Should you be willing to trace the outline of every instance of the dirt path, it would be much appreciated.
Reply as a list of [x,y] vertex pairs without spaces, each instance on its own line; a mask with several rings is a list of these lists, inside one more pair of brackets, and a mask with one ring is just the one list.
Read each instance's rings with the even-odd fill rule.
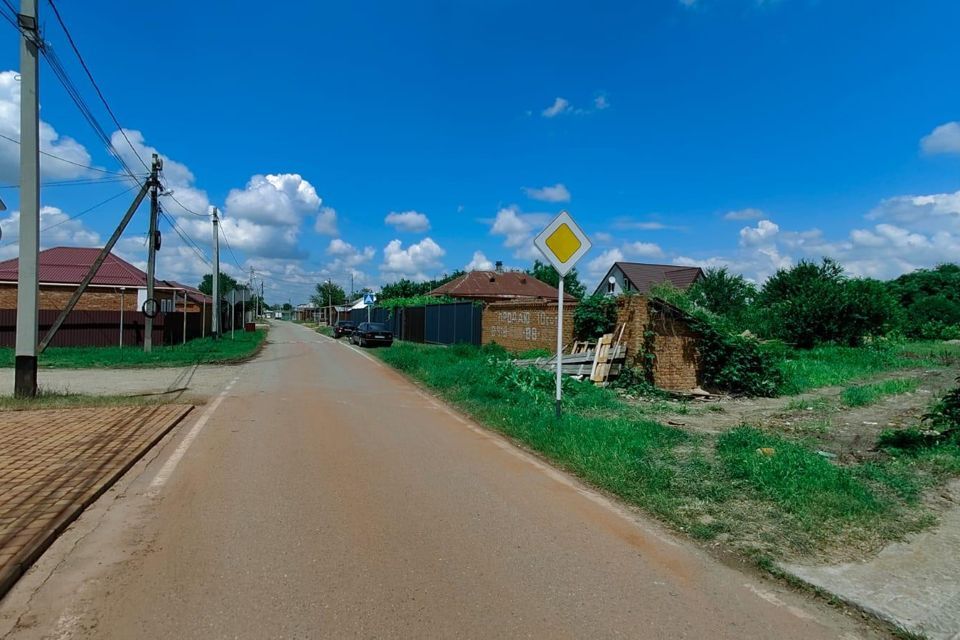
[[[654,417],[660,421],[697,432],[716,435],[745,424],[789,435],[811,438],[825,451],[836,455],[843,460],[856,460],[871,456],[880,432],[886,429],[906,427],[916,425],[935,399],[947,390],[955,386],[958,368],[940,369],[909,369],[886,373],[839,386],[828,387],[795,396],[772,398],[729,398],[707,402],[693,401],[685,403],[672,402],[655,405],[658,410]],[[846,407],[841,400],[841,393],[850,386],[879,382],[892,379],[916,379],[919,383],[915,391],[882,397],[874,404],[861,407]],[[639,401],[638,406],[644,407],[644,401]]]

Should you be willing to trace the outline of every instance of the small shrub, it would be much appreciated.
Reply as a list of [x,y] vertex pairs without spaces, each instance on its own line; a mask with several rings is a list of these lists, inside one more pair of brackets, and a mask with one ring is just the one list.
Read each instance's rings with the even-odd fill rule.
[[924,420],[928,422],[934,429],[941,430],[960,430],[960,377],[957,377],[958,386],[947,394],[935,404],[931,411],[924,415]]
[[582,298],[574,311],[574,333],[580,340],[595,340],[604,334],[612,332],[616,323],[617,315],[617,303],[615,298],[601,294],[595,294]]

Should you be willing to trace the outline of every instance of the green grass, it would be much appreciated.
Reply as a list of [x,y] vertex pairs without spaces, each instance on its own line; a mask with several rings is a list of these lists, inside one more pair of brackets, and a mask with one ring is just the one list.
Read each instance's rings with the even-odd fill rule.
[[944,366],[953,353],[960,354],[960,350],[952,348],[958,346],[941,343],[910,343],[905,345],[874,347],[857,347],[823,346],[808,350],[785,350],[780,367],[784,377],[781,393],[785,395],[795,395],[812,389],[838,385],[857,379],[884,372],[914,367]]
[[[39,362],[40,367],[57,368],[100,368],[178,366],[238,362],[247,359],[256,353],[264,342],[266,331],[259,329],[249,333],[237,331],[232,338],[228,332],[219,340],[204,338],[189,341],[184,345],[154,347],[149,354],[143,352],[142,347],[132,346],[122,348],[116,347],[50,347],[41,354]],[[12,367],[14,362],[14,350],[9,348],[0,349],[0,366]]]
[[[553,379],[549,372],[514,367],[501,349],[460,346],[446,348],[404,343],[374,352],[385,362],[424,384],[450,403],[494,430],[500,431],[595,486],[611,492],[697,538],[710,539],[724,533],[732,548],[752,557],[794,557],[852,546],[872,548],[929,523],[917,515],[921,510],[902,488],[910,476],[910,467],[902,465],[902,472],[878,464],[868,470],[858,466],[842,467],[816,453],[813,445],[782,438],[745,425],[718,438],[693,434],[649,420],[643,410],[621,400],[613,391],[566,378],[563,418],[556,420],[552,401]],[[773,456],[757,451],[772,448]]]
[[316,328],[317,332],[328,337],[334,337],[334,331],[333,327],[327,326],[320,326]]
[[919,380],[914,378],[894,379],[876,383],[849,387],[842,392],[840,397],[843,404],[849,407],[861,407],[877,403],[885,397],[915,391],[919,385]]

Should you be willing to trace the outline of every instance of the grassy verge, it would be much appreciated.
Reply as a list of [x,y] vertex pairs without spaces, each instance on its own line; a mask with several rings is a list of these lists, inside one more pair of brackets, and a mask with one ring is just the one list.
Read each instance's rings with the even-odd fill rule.
[[794,395],[817,388],[837,385],[882,372],[917,367],[936,367],[954,363],[960,360],[960,345],[921,342],[901,345],[876,347],[858,347],[823,346],[808,350],[784,350],[782,354],[781,370],[785,381],[780,390],[783,395]]
[[334,337],[334,331],[333,327],[327,326],[320,326],[316,328],[316,331],[328,337]]
[[[181,366],[196,364],[230,363],[242,361],[256,354],[263,344],[266,334],[265,329],[259,329],[254,332],[236,332],[232,338],[229,333],[219,340],[208,338],[195,339],[183,345],[154,347],[150,354],[143,352],[142,347],[49,347],[40,357],[39,366],[53,368],[107,368],[130,367]],[[12,367],[14,363],[14,349],[0,349],[0,366]]]
[[896,395],[917,390],[920,380],[913,378],[906,379],[894,379],[872,384],[860,385],[849,387],[842,392],[840,398],[844,405],[850,407],[860,407],[875,404],[887,396]]
[[168,404],[177,401],[176,396],[172,395],[125,396],[119,395],[102,396],[49,392],[41,392],[36,398],[28,399],[17,398],[10,396],[0,396],[0,411],[12,411],[96,407],[131,406],[142,406]]
[[[920,489],[935,479],[933,473],[920,478],[918,463],[900,458],[842,468],[816,452],[815,447],[744,426],[718,437],[696,435],[652,421],[611,391],[569,379],[565,380],[564,416],[558,421],[553,414],[551,373],[513,367],[502,350],[464,346],[446,348],[404,343],[373,352],[387,363],[424,384],[452,404],[484,424],[511,437],[588,482],[642,508],[676,528],[702,539],[721,539],[732,549],[759,559],[811,556],[850,557],[930,523],[918,499]],[[933,463],[928,459],[923,462],[949,473],[945,463]]]

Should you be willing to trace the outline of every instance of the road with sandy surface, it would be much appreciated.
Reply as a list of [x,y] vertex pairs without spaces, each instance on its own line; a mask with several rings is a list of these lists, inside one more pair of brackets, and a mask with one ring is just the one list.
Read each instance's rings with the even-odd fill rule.
[[443,407],[401,376],[354,349],[289,323],[276,323],[262,356],[236,370],[225,391],[202,407],[74,525],[0,604],[0,637],[19,638],[677,638],[763,638],[792,639],[877,637],[852,619],[807,596],[723,565],[695,546],[669,534]]

